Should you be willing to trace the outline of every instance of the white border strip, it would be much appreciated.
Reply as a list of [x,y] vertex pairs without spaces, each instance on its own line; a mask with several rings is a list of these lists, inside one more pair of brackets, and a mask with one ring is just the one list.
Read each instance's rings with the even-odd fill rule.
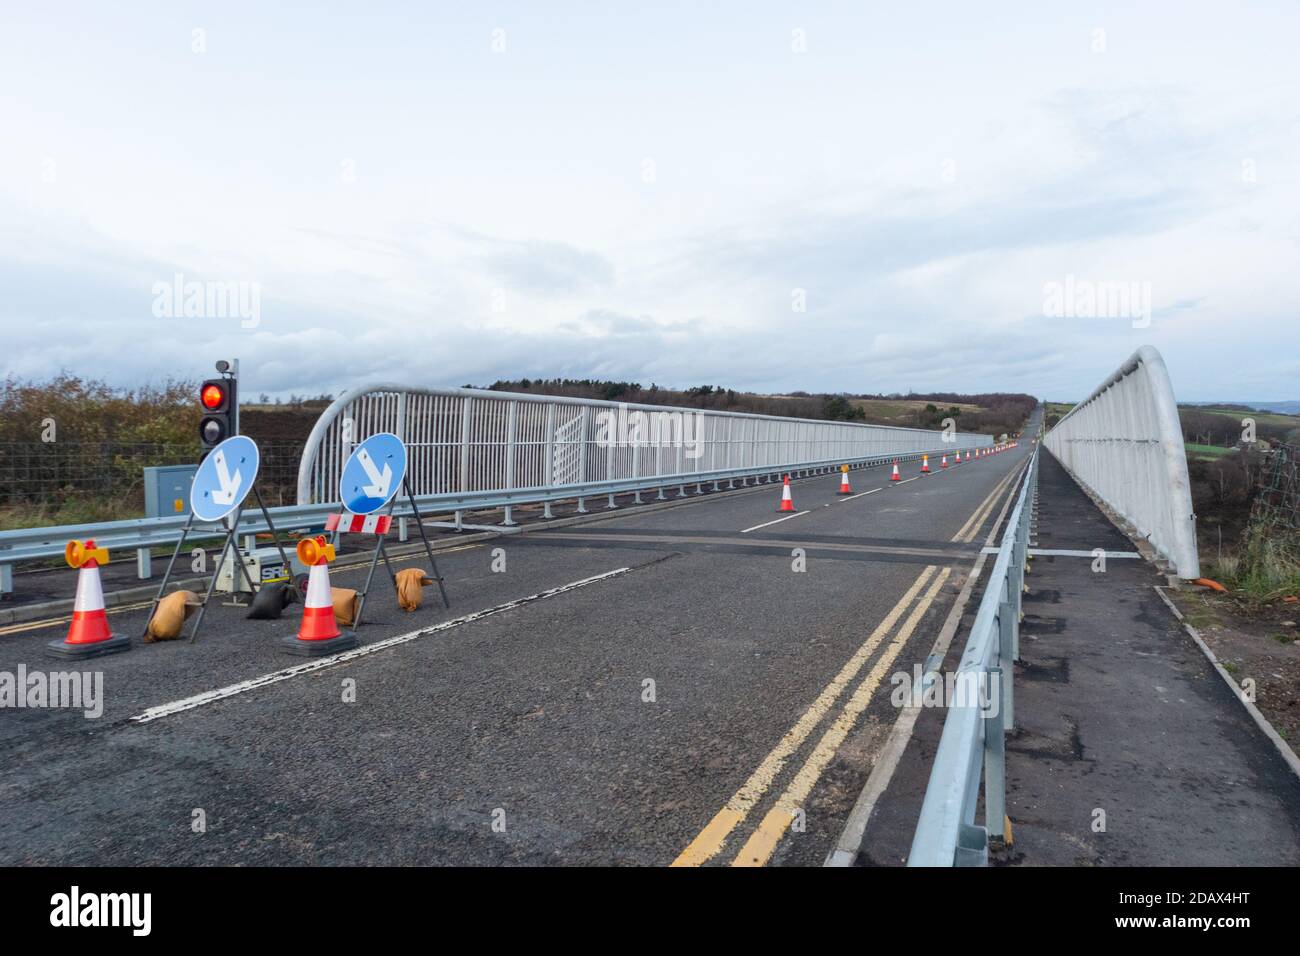
[[294,677],[353,660],[414,640],[420,637],[444,631],[540,600],[552,597],[598,582],[616,577],[629,572],[632,568],[622,567],[459,617],[428,627],[311,661],[177,701],[151,707],[141,714],[129,718],[129,722],[141,724],[222,700],[262,687],[288,680]]

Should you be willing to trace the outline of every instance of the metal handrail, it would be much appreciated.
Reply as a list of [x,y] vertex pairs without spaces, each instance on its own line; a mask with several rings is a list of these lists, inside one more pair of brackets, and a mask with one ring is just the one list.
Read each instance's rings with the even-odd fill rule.
[[1163,359],[1153,347],[1144,345],[1092,392],[1090,396],[1070,410],[1046,435],[1044,444],[1072,476],[1128,522],[1175,568],[1179,577],[1192,580],[1200,576],[1195,521],[1183,437],[1171,381]]
[[[906,454],[991,446],[992,436],[938,431],[899,427],[462,388],[429,388],[379,383],[348,389],[324,410],[307,439],[299,468],[297,502],[302,504],[334,497],[340,471],[356,443],[379,431],[394,432],[408,445],[408,475],[416,495],[523,487],[543,487],[645,477],[669,484],[681,478],[694,481],[700,474],[754,468],[787,470],[818,461],[849,461],[887,454]],[[633,441],[603,436],[602,422],[627,422],[634,415],[646,421],[652,432]],[[684,450],[682,439],[687,417],[698,456]]]
[[[960,692],[950,702],[908,859],[907,866],[961,866],[986,865],[990,840],[1003,838],[1005,823],[1005,732],[1014,728],[1013,666],[1019,655],[1019,627],[1032,507],[1037,482],[1038,450],[1035,446],[952,685]],[[974,823],[982,779],[985,811],[984,825]],[[925,674],[922,693],[941,675],[932,672]],[[982,699],[978,692],[991,686],[994,690]]]

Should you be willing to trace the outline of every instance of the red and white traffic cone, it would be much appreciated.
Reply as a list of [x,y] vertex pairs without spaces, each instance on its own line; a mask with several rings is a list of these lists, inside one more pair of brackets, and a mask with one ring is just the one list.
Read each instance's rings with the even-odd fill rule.
[[928,463],[928,454],[923,454],[922,462],[922,466],[920,470],[922,474],[926,474],[930,473],[930,469]]
[[79,570],[73,613],[69,631],[65,640],[52,642],[46,645],[49,652],[61,658],[79,659],[128,650],[130,646],[129,636],[113,636],[107,619],[101,581],[98,568],[109,561],[107,549],[96,547],[93,540],[82,542],[72,540],[65,546],[65,559],[68,565]]
[[900,481],[901,478],[897,461],[895,460],[893,464],[891,477],[891,481]]
[[306,656],[320,656],[353,647],[358,643],[355,633],[341,634],[335,616],[327,564],[336,557],[333,546],[322,536],[301,539],[297,546],[298,557],[310,570],[302,620],[297,636],[285,639],[281,644],[282,648],[291,653]]
[[942,455],[941,462],[941,469],[946,469],[949,467],[947,458],[946,453]]
[[847,468],[841,471],[842,476],[840,485],[837,494],[844,495],[852,494],[852,490],[849,481]]
[[796,510],[794,506],[791,494],[789,474],[784,477],[782,496],[778,512],[792,512]]
[[967,450],[965,457],[965,460],[968,464],[971,460],[971,451]]

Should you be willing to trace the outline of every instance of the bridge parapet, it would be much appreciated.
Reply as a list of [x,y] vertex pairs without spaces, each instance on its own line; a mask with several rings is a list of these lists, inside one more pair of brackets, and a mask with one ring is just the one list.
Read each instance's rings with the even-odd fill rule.
[[1185,451],[1175,398],[1165,362],[1155,348],[1144,345],[1045,435],[1044,444],[1073,477],[1140,532],[1184,580],[1200,577],[1195,525]]

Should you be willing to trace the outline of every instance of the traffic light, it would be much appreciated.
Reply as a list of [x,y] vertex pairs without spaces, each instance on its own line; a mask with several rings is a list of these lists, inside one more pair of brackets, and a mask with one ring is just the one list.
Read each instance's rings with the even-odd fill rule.
[[222,441],[237,433],[237,409],[236,380],[232,377],[206,380],[200,385],[199,395],[202,411],[199,432],[203,456]]

